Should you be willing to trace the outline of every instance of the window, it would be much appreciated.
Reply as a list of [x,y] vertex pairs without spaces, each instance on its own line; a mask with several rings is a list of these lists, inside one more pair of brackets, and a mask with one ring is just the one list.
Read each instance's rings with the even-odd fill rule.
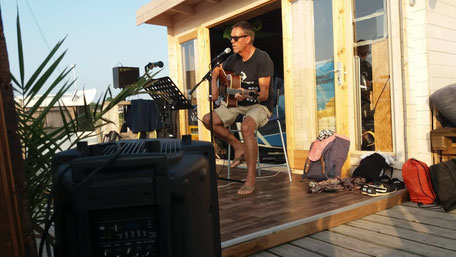
[[318,130],[330,129],[336,131],[335,87],[334,82],[334,52],[333,29],[332,0],[319,0],[314,2],[314,22],[315,44],[315,59],[316,81]]
[[354,0],[354,18],[353,22],[354,30],[355,76],[356,85],[357,127],[358,140],[357,145],[358,150],[379,151],[393,151],[392,136],[391,102],[390,85],[390,63],[386,5],[386,0],[374,0],[368,1],[358,0]]
[[196,92],[194,92],[191,96],[187,94],[193,87],[196,83],[196,68],[195,70],[196,62],[195,58],[196,54],[196,49],[195,47],[196,39],[194,39],[181,43],[183,75],[184,87],[186,90],[185,94],[188,98],[191,104],[196,107],[192,110],[186,110],[187,128],[187,133],[192,135],[192,139],[198,139],[198,122],[196,110],[197,101]]

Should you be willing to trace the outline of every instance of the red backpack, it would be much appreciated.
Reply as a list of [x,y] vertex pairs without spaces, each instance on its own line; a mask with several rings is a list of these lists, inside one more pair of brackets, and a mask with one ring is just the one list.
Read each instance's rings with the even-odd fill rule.
[[416,203],[420,205],[425,204],[429,204],[433,203],[436,199],[436,195],[434,192],[429,172],[429,167],[424,163],[412,158],[407,160],[402,167],[402,176],[405,184],[407,188],[412,202]]

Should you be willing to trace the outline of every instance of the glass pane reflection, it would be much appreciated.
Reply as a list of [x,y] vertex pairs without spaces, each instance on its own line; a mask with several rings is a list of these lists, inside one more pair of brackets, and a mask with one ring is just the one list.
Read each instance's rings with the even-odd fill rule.
[[[182,56],[183,61],[182,66],[183,68],[184,86],[187,90],[187,92],[192,89],[192,88],[196,83],[196,76],[195,78],[196,73],[195,68],[196,64],[195,53],[195,46],[196,40],[191,40],[181,44]],[[198,125],[197,121],[196,108],[190,111],[185,111],[187,114],[187,125],[188,123],[187,133],[192,135],[192,139],[198,139]],[[190,98],[192,105],[196,106],[197,103],[196,92]]]
[[334,70],[334,56],[333,31],[332,0],[319,0],[314,2],[314,23],[315,45],[315,59],[317,106],[318,131],[326,129],[336,130],[335,90],[334,83],[334,73],[331,71]]
[[386,16],[382,15],[384,16],[380,16],[369,19],[356,22],[355,23],[356,34],[355,35],[355,42],[358,42],[360,40],[371,40],[380,39],[385,37],[384,28],[384,17]]
[[356,1],[355,4],[355,17],[357,18],[365,16],[372,14],[376,12],[380,12],[385,10],[384,5],[384,0],[366,0],[362,1]]

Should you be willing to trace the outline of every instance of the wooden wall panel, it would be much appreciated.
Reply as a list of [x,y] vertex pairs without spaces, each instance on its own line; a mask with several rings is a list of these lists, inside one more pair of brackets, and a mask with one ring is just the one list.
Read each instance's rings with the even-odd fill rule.
[[306,159],[308,155],[309,151],[310,150],[304,150],[296,149],[293,151],[295,158],[294,169],[299,170],[299,172],[295,172],[295,173],[299,173],[303,171]]
[[[300,152],[308,150],[312,142],[316,138],[317,132],[316,102],[315,71],[315,43],[313,23],[313,1],[295,1],[291,4],[286,1],[282,1],[282,16],[287,18],[287,30],[283,29],[283,36],[287,41],[288,45],[286,48],[284,40],[284,57],[288,64],[284,71],[290,71],[290,77],[285,77],[285,88],[287,131],[287,144],[290,150],[288,152],[291,156],[291,166],[296,169],[302,169],[304,164],[305,158]],[[288,14],[285,16],[285,10]],[[284,20],[282,25],[285,26]]]
[[387,80],[390,74],[388,40],[383,40],[372,45],[372,66],[373,88],[373,96],[371,102],[371,110],[376,107],[374,117],[375,149],[384,152],[392,152],[393,150],[392,138],[391,95],[391,80]]

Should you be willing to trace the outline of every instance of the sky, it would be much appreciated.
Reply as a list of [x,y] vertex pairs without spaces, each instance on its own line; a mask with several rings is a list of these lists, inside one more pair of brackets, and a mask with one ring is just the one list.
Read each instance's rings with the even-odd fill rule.
[[[98,96],[110,86],[114,94],[118,93],[121,89],[113,89],[113,76],[112,69],[119,66],[140,68],[140,75],[144,74],[144,67],[148,62],[164,61],[164,69],[156,76],[160,77],[169,76],[166,27],[146,24],[136,26],[136,10],[152,0],[135,0],[131,1],[121,0],[80,0],[76,1],[64,0],[0,0],[1,12],[11,73],[17,77],[19,76],[17,42],[16,17],[19,10],[24,51],[26,77],[30,76],[42,62],[59,40],[66,38],[60,52],[68,50],[58,69],[62,72],[65,67],[75,65],[74,75],[77,79],[75,87],[82,89],[96,88]],[[72,72],[69,78],[73,78]]]

